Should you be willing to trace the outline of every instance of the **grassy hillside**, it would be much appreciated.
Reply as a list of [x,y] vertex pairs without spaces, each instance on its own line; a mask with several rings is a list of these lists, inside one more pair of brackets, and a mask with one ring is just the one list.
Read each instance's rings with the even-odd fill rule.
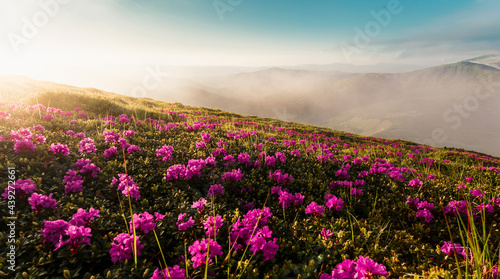
[[121,96],[104,92],[51,90],[34,95],[22,104],[0,104],[0,171],[2,228],[0,235],[0,275],[20,278],[389,278],[456,278],[460,277],[497,278],[500,253],[499,217],[500,213],[500,159],[482,154],[452,149],[434,149],[409,142],[363,137],[324,128],[236,114],[210,109]]

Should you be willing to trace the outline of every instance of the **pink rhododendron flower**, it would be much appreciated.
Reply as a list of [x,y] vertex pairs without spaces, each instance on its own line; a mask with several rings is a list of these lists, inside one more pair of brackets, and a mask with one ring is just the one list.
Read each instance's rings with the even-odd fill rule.
[[170,161],[173,159],[173,155],[174,149],[172,146],[165,145],[161,147],[163,148],[157,149],[156,150],[156,156],[158,157],[162,157],[162,160],[165,161]]
[[54,116],[52,114],[48,114],[43,117],[44,119],[49,121],[54,119]]
[[106,159],[116,156],[118,153],[117,147],[113,146],[105,150],[104,151],[104,156]]
[[185,269],[180,268],[178,265],[173,266],[175,267],[166,268],[162,270],[158,269],[157,267],[152,276],[150,279],[185,279],[185,275],[186,273]]
[[60,153],[66,156],[68,156],[70,152],[68,146],[66,145],[60,144],[62,143],[57,143],[56,145],[52,144],[49,150],[50,151],[54,154]]
[[65,234],[65,230],[69,227],[69,223],[65,221],[60,219],[61,220],[50,221],[44,220],[44,228],[38,231],[43,235],[44,239],[43,244],[47,241],[53,244],[53,245],[57,245],[61,237]]
[[243,174],[240,169],[236,170],[234,168],[231,172],[227,172],[222,175],[221,179],[224,181],[239,181],[242,179],[243,175]]
[[220,215],[218,215],[214,217],[213,216],[209,216],[206,220],[202,222],[205,230],[208,237],[213,237],[216,235],[216,231],[222,227],[224,221]]
[[127,153],[129,154],[133,154],[132,153],[141,151],[141,150],[138,146],[134,145],[129,145],[127,149]]
[[193,202],[192,206],[191,207],[191,208],[196,209],[198,209],[199,212],[202,212],[206,203],[207,203],[207,200],[203,198],[202,198],[198,201]]
[[179,231],[184,231],[186,230],[193,225],[194,225],[195,221],[192,217],[191,218],[190,216],[188,221],[184,221],[184,217],[186,216],[186,213],[182,213],[178,215],[178,220],[176,223],[176,224],[178,227]]
[[413,179],[408,183],[408,186],[410,186],[414,188],[419,187],[421,187],[423,184],[424,183],[417,178]]
[[202,133],[201,136],[203,141],[207,143],[210,142],[211,136],[209,133]]
[[161,214],[157,212],[154,212],[155,220],[155,222],[157,222],[164,219],[166,216],[166,215]]
[[63,237],[61,237],[59,242],[54,250],[54,251],[60,249],[64,245],[70,245],[70,251],[74,256],[77,252],[80,245],[84,243],[90,246],[90,237],[92,236],[90,228],[86,228],[82,226],[78,226],[70,225],[65,231],[65,236],[69,236],[69,239],[63,241]]
[[484,195],[482,191],[478,189],[475,189],[468,192],[473,195],[475,197],[483,197]]
[[99,214],[100,210],[92,208],[91,208],[87,211],[82,208],[79,208],[76,213],[72,216],[72,218],[69,222],[70,225],[79,226],[86,226],[90,223],[89,222],[100,216]]
[[[468,257],[467,252],[466,254],[465,249],[461,244],[457,244],[450,241],[451,242],[446,242],[446,240],[441,248],[441,250],[444,254],[448,254],[451,255],[454,253],[455,253],[461,256],[466,260]],[[471,255],[469,254],[469,256],[473,256]]]
[[[128,233],[121,233],[113,239],[113,241],[111,244],[111,248],[109,252],[113,263],[122,261],[127,259],[131,259],[134,251],[134,239],[133,235],[129,235]],[[137,235],[135,238],[135,243],[136,251],[138,256],[142,255],[141,251],[144,246],[140,242],[140,241]]]
[[122,191],[122,192],[125,196],[129,196],[136,199],[137,200],[141,197],[140,194],[139,189],[137,185],[133,180],[131,177],[126,174],[119,174],[119,179],[113,178],[111,185],[118,183],[117,191]]
[[371,259],[367,257],[364,257],[360,255],[356,263],[355,272],[356,270],[357,276],[354,277],[357,278],[369,278],[375,275],[379,275],[385,277],[389,275],[387,271],[385,266],[377,263]]
[[313,214],[318,216],[319,215],[323,215],[325,211],[324,207],[319,205],[315,202],[313,201],[306,207],[305,212],[308,214]]
[[477,206],[477,211],[480,212],[484,210],[486,213],[490,214],[490,215],[494,213],[494,207],[492,205],[488,204],[481,204]]
[[191,255],[191,260],[193,263],[193,268],[197,268],[206,264],[207,252],[209,253],[208,258],[208,263],[212,263],[212,258],[223,255],[222,248],[215,240],[207,239],[202,239],[201,241],[197,240],[191,245],[188,249]]
[[337,197],[331,194],[326,194],[325,197],[325,204],[329,209],[333,209],[336,211],[341,211],[343,206],[344,202],[341,198],[337,198]]
[[49,196],[44,195],[35,193],[33,193],[28,199],[30,205],[33,210],[39,210],[42,208],[50,208],[55,209],[57,206],[57,202],[56,200],[52,198],[52,193],[49,194]]
[[203,149],[206,148],[206,143],[203,141],[199,141],[201,142],[197,142],[195,145],[195,147],[199,149]]
[[134,224],[136,230],[141,230],[144,234],[148,234],[149,232],[154,230],[156,228],[156,224],[153,219],[153,215],[149,214],[148,212],[144,212],[144,213],[137,214],[133,213],[133,224],[132,221],[129,221],[130,231],[133,231],[133,226]]
[[131,130],[127,130],[125,131],[121,134],[125,137],[131,138],[132,137],[135,135],[135,131]]
[[97,178],[98,174],[101,170],[101,169],[94,164],[92,163],[90,159],[86,159],[82,158],[77,160],[73,167],[74,170],[79,170],[81,174],[86,174],[90,175],[94,178]]
[[[31,196],[31,193],[32,194],[37,191],[37,188],[34,182],[30,179],[22,180],[21,179],[16,181],[12,186],[11,184],[11,190],[13,186],[17,196],[21,198]],[[1,196],[5,199],[7,200],[9,196],[9,187],[6,187],[4,192]]]
[[326,230],[326,228],[322,228],[321,235],[324,240],[326,240],[333,236],[335,234],[329,230]]
[[215,196],[224,195],[224,187],[220,184],[213,184],[208,191],[208,195],[211,196]]
[[14,147],[15,152],[17,153],[21,151],[30,151],[34,152],[36,148],[36,146],[32,141],[28,140],[19,140],[15,142]]
[[389,274],[386,270],[385,266],[377,263],[371,259],[360,255],[357,261],[353,261],[349,259],[344,260],[343,262],[337,265],[335,269],[333,269],[331,275],[326,274],[322,274],[319,279],[338,279],[371,278],[375,278],[372,276],[382,276],[386,278]]
[[79,144],[79,147],[78,152],[83,153],[92,153],[96,152],[96,146],[94,145],[94,141],[90,138],[86,138],[82,140],[81,140]]

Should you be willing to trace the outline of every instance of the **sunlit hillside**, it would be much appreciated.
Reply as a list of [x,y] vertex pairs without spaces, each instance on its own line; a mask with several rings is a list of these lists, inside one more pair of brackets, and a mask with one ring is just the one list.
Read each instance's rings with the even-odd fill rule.
[[500,158],[463,150],[435,148],[406,141],[366,137],[314,126],[225,112],[221,110],[123,96],[87,89],[61,88],[38,93],[18,104],[0,103],[0,170],[1,200],[2,228],[15,224],[14,234],[3,228],[0,235],[0,254],[14,256],[0,258],[0,275],[15,278],[386,278],[497,278],[500,256]]

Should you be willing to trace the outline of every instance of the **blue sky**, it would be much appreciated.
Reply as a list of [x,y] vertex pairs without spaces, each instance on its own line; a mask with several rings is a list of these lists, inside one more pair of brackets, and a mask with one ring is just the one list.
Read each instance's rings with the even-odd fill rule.
[[21,73],[28,68],[35,69],[51,64],[92,67],[121,64],[233,65],[238,66],[272,66],[306,64],[348,63],[359,64],[394,63],[428,66],[454,62],[500,50],[500,1],[494,0],[316,0],[92,0],[85,1],[68,0],[7,0],[6,8],[0,10],[0,73],[14,72]]

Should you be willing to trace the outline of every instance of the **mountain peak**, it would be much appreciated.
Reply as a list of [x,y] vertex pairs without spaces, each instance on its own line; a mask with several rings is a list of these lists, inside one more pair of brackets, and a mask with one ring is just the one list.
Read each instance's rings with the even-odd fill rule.
[[484,65],[492,67],[498,70],[500,70],[500,54],[488,54],[486,55],[485,55],[466,60],[462,61],[463,62],[467,62]]

